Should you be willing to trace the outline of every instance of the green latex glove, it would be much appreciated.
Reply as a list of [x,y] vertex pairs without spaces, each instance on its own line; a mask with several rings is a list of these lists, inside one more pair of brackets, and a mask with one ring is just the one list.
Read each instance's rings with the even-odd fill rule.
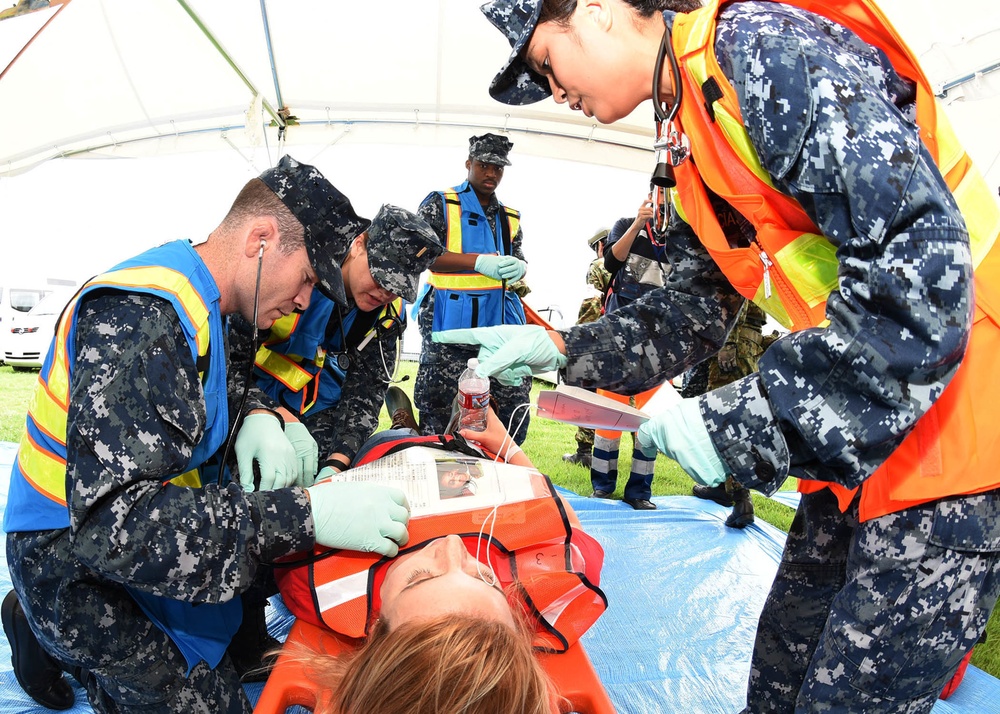
[[378,553],[392,558],[408,540],[406,525],[409,519],[409,506],[405,495],[400,489],[359,482],[321,481],[306,489],[309,494],[315,529],[315,542],[326,547]]
[[300,486],[310,486],[314,482],[318,465],[318,445],[305,426],[300,422],[286,422],[284,432],[286,437],[293,447],[300,463],[300,479],[294,484]]
[[726,469],[710,438],[701,415],[697,398],[688,398],[676,403],[641,425],[635,435],[636,444],[647,456],[656,450],[677,461],[686,472],[698,483],[710,487],[717,486],[725,481]]
[[478,375],[483,376],[493,376],[506,385],[519,384],[524,377],[564,367],[568,359],[558,349],[543,327],[536,325],[508,325],[482,328],[462,329],[434,332],[432,338],[434,342],[450,344],[469,344],[480,345]]
[[320,470],[316,477],[315,482],[317,483],[324,480],[336,475],[339,471],[330,466],[327,466]]
[[253,465],[258,464],[260,476],[260,489],[264,491],[287,487],[296,483],[301,474],[301,467],[295,449],[283,431],[279,420],[272,414],[259,413],[249,415],[245,418],[237,436],[234,447],[236,453],[241,485],[247,493],[255,490]]
[[477,257],[474,269],[485,276],[498,280],[516,281],[522,277],[526,270],[526,263],[513,256],[505,256],[482,254]]

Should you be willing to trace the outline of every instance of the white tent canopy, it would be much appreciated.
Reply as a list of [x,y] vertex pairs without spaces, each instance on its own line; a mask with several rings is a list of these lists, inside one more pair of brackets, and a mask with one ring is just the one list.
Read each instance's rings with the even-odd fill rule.
[[42,29],[0,77],[0,136],[0,175],[17,173],[48,159],[88,152],[125,156],[278,142],[278,126],[290,114],[283,137],[289,145],[346,142],[458,145],[480,130],[507,130],[520,136],[519,152],[608,165],[647,168],[651,105],[631,120],[609,128],[549,102],[522,108],[505,107],[488,97],[487,86],[510,49],[505,39],[482,16],[475,0],[382,0],[378,1],[302,0],[269,3],[258,0],[72,0],[63,5],[0,22],[0,68],[27,34]]
[[[479,0],[364,0],[68,0],[52,7],[11,17],[0,23],[0,176],[17,174],[49,159],[86,153],[119,156],[141,156],[199,149],[277,145],[280,123],[287,145],[348,142],[457,146],[479,130],[507,131],[517,139],[519,153],[648,171],[652,108],[648,103],[609,128],[551,102],[511,108],[491,100],[486,87],[510,49],[506,40],[480,15]],[[883,8],[921,57],[930,78],[941,90],[960,134],[993,186],[1000,181],[1000,133],[993,129],[998,109],[992,71],[1000,61],[1000,4],[992,0],[882,0]],[[45,5],[44,0],[22,0],[21,5]]]

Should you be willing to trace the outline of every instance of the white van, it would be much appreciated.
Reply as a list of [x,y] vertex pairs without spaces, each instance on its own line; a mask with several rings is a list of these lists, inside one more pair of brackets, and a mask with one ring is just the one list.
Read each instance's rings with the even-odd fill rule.
[[16,328],[18,320],[24,318],[28,312],[46,295],[54,290],[55,286],[34,284],[20,285],[16,283],[0,285],[0,364],[4,364],[4,357],[11,331]]

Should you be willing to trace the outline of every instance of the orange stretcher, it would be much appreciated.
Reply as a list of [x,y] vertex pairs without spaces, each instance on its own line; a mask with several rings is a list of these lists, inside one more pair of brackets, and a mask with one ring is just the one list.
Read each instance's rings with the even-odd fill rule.
[[[615,710],[582,646],[578,642],[561,654],[538,654],[539,659],[560,694],[570,702],[573,711],[582,714],[615,714]],[[287,708],[297,705],[311,710],[328,703],[329,692],[320,691],[308,678],[299,663],[287,658],[283,651],[272,671],[254,710],[254,714],[284,714]],[[332,631],[297,619],[290,630],[286,643],[296,643],[325,654],[337,654],[357,647],[358,641],[341,636]]]

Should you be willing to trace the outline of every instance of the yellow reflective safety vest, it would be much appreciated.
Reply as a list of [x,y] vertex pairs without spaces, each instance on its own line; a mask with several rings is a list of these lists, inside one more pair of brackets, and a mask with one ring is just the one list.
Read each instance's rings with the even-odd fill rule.
[[169,301],[178,315],[194,360],[201,374],[206,403],[207,425],[205,433],[195,449],[187,471],[173,480],[177,485],[200,486],[196,469],[216,451],[225,439],[228,426],[225,353],[218,289],[205,264],[187,241],[175,241],[150,250],[118,265],[110,271],[87,282],[65,308],[39,375],[38,383],[29,405],[25,429],[12,472],[4,526],[8,532],[57,529],[70,526],[66,492],[66,443],[69,394],[75,361],[75,342],[78,307],[83,296],[97,289],[113,289],[157,295]]
[[[775,188],[761,164],[744,127],[735,91],[717,63],[713,45],[720,0],[710,0],[701,10],[675,16],[671,43],[680,65],[684,98],[677,121],[691,141],[693,159],[675,168],[679,209],[735,288],[790,330],[824,326],[826,298],[838,285],[838,266],[835,250],[796,201]],[[885,52],[898,73],[917,83],[916,115],[922,141],[931,153],[962,211],[969,231],[975,274],[976,315],[966,356],[952,381],[902,444],[862,487],[860,514],[862,521],[946,496],[980,492],[1000,486],[995,464],[1000,460],[1000,381],[994,378],[988,356],[1000,349],[1000,250],[995,246],[1000,229],[1000,208],[978,170],[964,152],[917,61],[876,5],[868,0],[791,0],[787,3],[835,20]],[[709,196],[709,189],[743,215],[757,230],[756,242],[747,248],[730,248]],[[826,482],[800,481],[800,491],[811,492],[830,486],[845,510],[857,490]],[[702,102],[704,86],[713,79],[722,96],[712,103]]]
[[[431,271],[426,283],[435,289],[433,331],[507,324],[525,324],[525,317],[519,298],[513,294],[507,295],[502,282],[474,271],[442,273]],[[440,193],[443,202],[447,231],[445,247],[448,252],[459,253],[512,255],[512,242],[521,225],[519,212],[502,204],[496,222],[496,234],[491,228],[484,209],[474,191],[467,181],[461,185]]]

